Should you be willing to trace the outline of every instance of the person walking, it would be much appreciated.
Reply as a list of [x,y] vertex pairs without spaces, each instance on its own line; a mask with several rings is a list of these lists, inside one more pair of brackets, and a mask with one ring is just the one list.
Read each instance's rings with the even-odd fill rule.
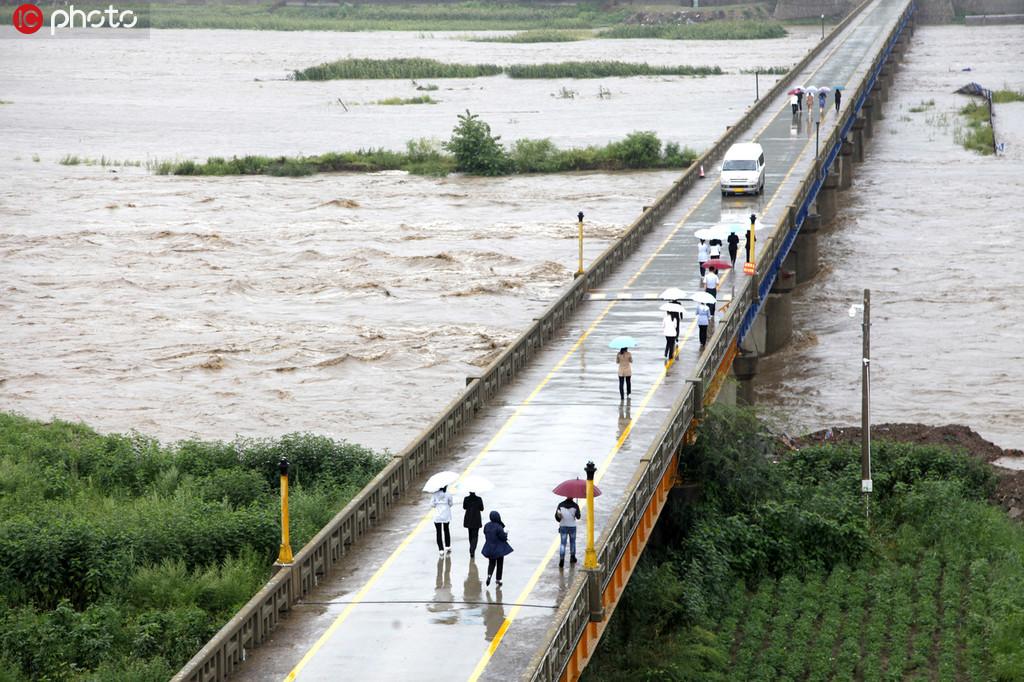
[[[709,294],[717,299],[717,291],[719,282],[719,278],[717,274],[717,270],[712,266],[705,278],[705,291]],[[713,318],[715,313],[715,303],[710,303],[709,308],[711,317]]]
[[728,250],[731,262],[735,267],[738,251],[739,237],[735,232],[731,232],[727,238],[728,246]]
[[795,117],[798,115],[799,105],[799,98],[797,94],[793,94],[790,98],[790,103],[792,112],[792,116]]
[[699,333],[699,341],[701,349],[706,345],[711,314],[709,307],[705,304],[701,303],[697,305],[696,314],[697,322]]
[[481,551],[483,556],[488,559],[487,579],[485,584],[489,586],[496,569],[496,585],[500,587],[502,583],[504,558],[514,550],[507,541],[508,535],[499,513],[493,509],[489,515],[490,521],[484,526],[483,530],[485,541]]
[[841,90],[837,88],[834,92],[834,97],[835,111],[838,113],[840,109],[842,96]]
[[577,503],[571,497],[567,497],[556,507],[555,517],[559,524],[560,543],[559,568],[564,567],[566,547],[568,541],[570,552],[570,564],[577,564],[576,549],[576,540],[577,522],[581,517],[581,511]]
[[463,500],[464,518],[464,527],[468,530],[469,544],[469,553],[471,558],[475,558],[475,552],[478,542],[479,532],[482,526],[482,513],[484,509],[484,504],[481,498],[471,491]]
[[807,92],[806,106],[808,115],[809,121],[814,107],[814,94],[811,92]]
[[[451,553],[450,524],[452,514],[451,510],[454,503],[453,496],[447,492],[447,485],[433,493],[431,503],[434,510],[434,523],[436,534],[436,541],[440,556]],[[442,542],[442,531],[443,533],[443,545]]]
[[698,263],[701,277],[704,276],[706,269],[706,263],[710,257],[710,250],[704,239],[700,239],[698,247]]
[[677,329],[676,322],[670,314],[666,312],[663,318],[663,333],[666,342],[664,354],[666,361],[670,360],[673,356],[675,348]]
[[709,243],[709,254],[711,260],[720,259],[721,257],[721,248],[722,244],[720,239],[712,239]]
[[820,91],[818,95],[819,101],[819,107],[822,111],[822,115],[827,103],[827,95],[824,91]]
[[620,395],[620,401],[625,399],[625,397],[631,395],[632,356],[628,349],[624,347],[618,351],[616,358],[618,369],[618,384]]

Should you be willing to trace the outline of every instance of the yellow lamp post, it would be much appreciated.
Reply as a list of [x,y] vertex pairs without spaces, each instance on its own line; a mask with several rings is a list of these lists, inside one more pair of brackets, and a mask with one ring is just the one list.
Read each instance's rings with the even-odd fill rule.
[[282,536],[278,559],[278,564],[291,564],[293,561],[293,554],[290,546],[289,529],[288,492],[289,463],[286,458],[282,458],[279,464],[281,499],[281,529]]
[[587,495],[587,541],[584,564],[584,569],[597,569],[598,565],[594,542],[594,476],[596,472],[596,467],[592,461],[588,461],[585,470],[587,477],[586,491]]
[[581,276],[584,274],[583,260],[583,239],[584,235],[583,228],[583,223],[584,215],[582,211],[577,214],[578,220],[578,269],[573,278]]
[[750,216],[750,226],[747,237],[748,247],[748,256],[747,261],[744,266],[744,274],[750,276],[756,273],[755,235],[755,229],[756,215],[752,213]]

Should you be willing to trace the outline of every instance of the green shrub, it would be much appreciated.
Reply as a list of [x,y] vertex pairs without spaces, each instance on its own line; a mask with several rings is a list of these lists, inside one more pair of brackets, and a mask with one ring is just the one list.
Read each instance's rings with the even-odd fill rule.
[[451,138],[444,144],[444,148],[454,155],[457,170],[468,174],[490,176],[503,175],[510,170],[510,161],[504,149],[499,143],[500,137],[492,135],[490,126],[476,115],[467,112],[458,116],[459,122],[453,130]]

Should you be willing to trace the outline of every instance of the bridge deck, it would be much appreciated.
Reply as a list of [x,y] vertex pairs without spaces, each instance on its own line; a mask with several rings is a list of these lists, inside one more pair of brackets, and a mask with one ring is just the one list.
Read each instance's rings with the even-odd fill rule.
[[[715,172],[680,201],[673,211],[601,289],[616,292],[635,292],[639,300],[591,300],[582,305],[572,321],[545,347],[500,401],[492,401],[454,444],[448,469],[484,475],[498,486],[483,496],[487,511],[500,510],[515,551],[505,561],[504,587],[484,586],[486,559],[470,560],[457,494],[451,558],[438,559],[426,498],[404,501],[360,543],[311,599],[295,608],[266,644],[252,652],[238,673],[239,679],[368,680],[514,679],[542,645],[556,608],[582,562],[585,528],[578,529],[580,565],[557,569],[557,527],[552,515],[558,499],[548,491],[560,480],[580,476],[588,458],[596,463],[603,495],[595,506],[599,532],[698,360],[696,330],[690,321],[684,322],[677,361],[666,367],[661,358],[663,341],[657,304],[642,296],[672,286],[694,291],[699,285],[693,230],[725,220],[743,222],[754,211],[770,233],[812,161],[815,149],[814,126],[804,116],[796,126],[782,97],[755,122],[751,136],[764,144],[769,169],[764,197],[721,198]],[[882,39],[906,4],[904,0],[880,0],[865,10],[793,84],[857,87],[847,81],[875,56]],[[606,346],[612,337],[627,334],[637,337],[642,345],[634,351],[633,399],[619,403],[613,352]],[[820,135],[825,138],[837,121],[831,97]],[[718,290],[729,293],[733,275],[729,273]]]

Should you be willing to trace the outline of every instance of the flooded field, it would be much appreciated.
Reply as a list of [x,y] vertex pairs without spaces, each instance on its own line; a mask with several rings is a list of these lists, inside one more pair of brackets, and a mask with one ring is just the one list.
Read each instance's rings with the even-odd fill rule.
[[[361,34],[153,31],[150,41],[67,40],[34,42],[0,40],[3,146],[0,158],[0,249],[4,272],[0,353],[0,408],[36,417],[82,420],[102,430],[139,430],[165,439],[214,438],[315,430],[382,448],[400,449],[506,344],[569,282],[576,265],[575,213],[587,214],[586,259],[591,260],[678,175],[674,172],[434,179],[395,173],[287,178],[192,178],[151,176],[143,167],[59,165],[63,155],[131,161],[253,153],[292,154],[375,147],[401,148],[409,138],[448,138],[457,113],[470,107],[507,139],[549,137],[562,146],[603,144],[639,129],[702,150],[753,101],[754,78],[740,69],[796,63],[817,39],[815,27],[795,28],[787,39],[737,43],[665,41],[593,41],[548,45],[481,44],[457,40],[450,34]],[[282,80],[290,70],[341,57],[429,56],[443,61],[514,63],[593,59],[611,54],[620,60],[721,65],[731,74],[705,78],[657,77],[584,81],[438,80],[434,106],[376,106],[369,102],[417,93],[410,81],[294,82]],[[578,93],[572,100],[553,96],[564,87]],[[599,85],[611,90],[611,99],[598,99]],[[775,77],[760,78],[764,90]]]
[[793,433],[839,424],[860,424],[860,320],[847,317],[849,304],[861,301],[863,288],[872,289],[872,411],[874,422],[966,423],[1002,447],[1024,448],[1024,293],[1024,266],[1018,256],[1020,205],[1024,192],[1024,103],[996,105],[996,138],[1008,144],[1003,157],[981,157],[956,144],[957,110],[969,100],[952,91],[973,80],[991,89],[1024,89],[1024,61],[1020,52],[1021,26],[964,27],[944,26],[918,28],[867,152],[865,163],[856,168],[853,190],[840,194],[838,221],[818,236],[823,268],[816,282],[796,292],[793,306],[796,337],[792,347],[762,362],[757,383],[758,399]]

